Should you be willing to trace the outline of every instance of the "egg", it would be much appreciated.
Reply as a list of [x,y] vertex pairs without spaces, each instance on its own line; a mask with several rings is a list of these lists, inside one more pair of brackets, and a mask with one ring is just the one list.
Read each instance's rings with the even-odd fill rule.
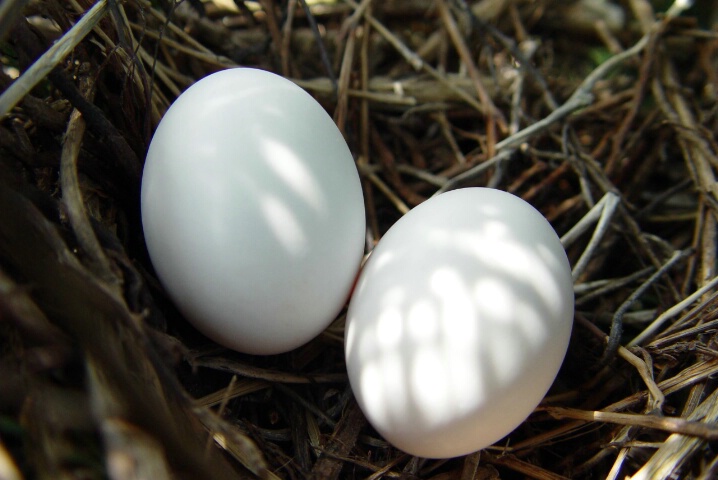
[[574,300],[571,271],[564,249],[549,222],[528,203],[510,193],[486,188],[465,188],[433,197],[411,210],[388,230],[371,254],[361,274],[348,309],[345,334],[345,357],[351,387],[362,411],[376,431],[397,448],[419,457],[448,458],[475,452],[502,439],[524,421],[547,393],[563,361],[572,328]]
[[331,322],[346,303],[364,252],[365,216],[360,179],[349,148],[330,116],[310,95],[288,79],[265,71],[238,67],[209,75],[188,88],[170,107],[157,127],[147,153],[141,188],[141,216],[147,248],[157,276],[179,310],[199,331],[223,346],[250,354],[275,354],[295,349],[319,334]]

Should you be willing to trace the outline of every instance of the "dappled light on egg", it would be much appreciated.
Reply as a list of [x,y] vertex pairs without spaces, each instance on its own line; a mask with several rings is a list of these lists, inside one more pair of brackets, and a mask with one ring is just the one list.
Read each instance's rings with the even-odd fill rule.
[[460,456],[486,447],[506,436],[530,414],[548,390],[561,365],[571,333],[574,297],[570,266],[557,235],[543,216],[520,198],[494,189],[468,188],[432,197],[401,218],[381,239],[364,266],[347,313],[345,351],[348,374],[355,397],[372,426],[394,446],[416,456],[438,458]]
[[447,408],[452,401],[452,394],[446,373],[446,360],[439,349],[424,345],[419,345],[412,356],[412,360],[407,366],[411,369],[409,393],[420,417],[415,420],[428,428],[447,422],[452,414],[451,408]]
[[384,265],[388,264],[392,261],[395,256],[394,252],[384,252],[379,255],[374,255],[374,252],[372,252],[372,256],[375,260],[372,260],[375,265],[375,269],[381,269]]
[[418,299],[408,307],[406,314],[406,336],[413,342],[421,344],[433,342],[440,333],[439,319],[434,305],[428,299]]
[[320,334],[336,317],[344,305],[355,280],[364,251],[365,215],[361,182],[351,153],[333,119],[307,92],[283,77],[258,69],[240,68],[219,71],[190,86],[173,104],[162,119],[152,139],[143,171],[141,198],[142,220],[147,247],[158,278],[181,313],[201,332],[219,344],[248,354],[277,354],[297,348]]
[[376,336],[375,340],[380,347],[380,350],[397,348],[401,342],[405,329],[403,325],[403,319],[400,311],[397,307],[392,307],[381,312],[377,320],[376,332]]
[[308,205],[318,213],[323,213],[326,209],[326,199],[313,173],[307,167],[305,160],[299,157],[294,150],[272,139],[262,142],[261,149],[263,156],[272,170],[297,197],[301,201]]
[[[474,286],[473,294],[476,301],[482,305],[481,315],[486,315],[493,321],[506,322],[510,321],[515,315],[515,307],[517,299],[514,298],[510,287],[505,284],[505,281],[497,278],[488,277],[479,279]],[[485,300],[490,299],[490,301]]]
[[472,342],[476,336],[475,312],[476,308],[473,302],[464,279],[454,270],[444,267],[431,274],[429,284],[439,305],[441,316],[442,335],[446,338],[454,339],[459,343]]
[[483,344],[482,361],[491,367],[491,375],[494,388],[509,384],[515,379],[520,378],[522,370],[536,367],[526,361],[533,353],[528,350],[526,338],[523,331],[517,329],[505,322],[491,325],[484,328],[491,328],[490,332],[486,332]]
[[[487,220],[482,227],[481,236],[491,241],[503,240],[510,241],[512,233],[505,223],[499,220]],[[494,215],[498,215],[496,212]]]
[[530,301],[519,298],[514,307],[515,317],[517,321],[515,328],[522,332],[521,338],[526,339],[526,347],[536,348],[544,344],[548,339],[547,337],[551,334],[551,330],[546,328],[541,328],[544,322],[550,324],[556,322],[560,322],[563,316],[562,312],[552,312],[547,315],[539,309]]
[[294,256],[300,256],[307,253],[309,247],[307,237],[300,222],[287,205],[275,197],[270,196],[266,196],[259,202],[268,225],[278,241],[284,249]]
[[368,400],[371,404],[371,409],[385,422],[390,422],[402,406],[397,400],[405,397],[406,379],[406,369],[402,363],[400,355],[396,353],[385,352],[374,357],[373,361],[367,364],[362,372],[360,382],[365,388],[370,388],[376,393]]

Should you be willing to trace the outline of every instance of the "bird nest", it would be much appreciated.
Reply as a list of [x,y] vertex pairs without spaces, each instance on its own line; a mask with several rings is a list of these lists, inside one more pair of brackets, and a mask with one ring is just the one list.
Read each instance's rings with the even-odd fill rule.
[[[504,0],[276,1],[6,0],[0,4],[1,71],[0,78],[0,476],[5,479],[40,478],[420,478],[424,479],[713,478],[718,474],[718,388],[716,233],[718,97],[718,33],[710,28],[718,13],[710,1],[689,9],[691,2],[606,1]],[[255,358],[222,349],[196,332],[173,307],[155,277],[145,250],[139,215],[139,188],[143,161],[152,132],[173,100],[193,82],[215,71],[239,65],[263,68],[290,78],[319,100],[345,135],[363,181],[370,249],[400,216],[437,192],[469,186],[488,186],[517,194],[542,212],[561,237],[574,270],[576,301],[575,324],[566,360],[550,392],[530,417],[506,438],[475,454],[448,460],[414,458],[390,446],[366,422],[349,389],[343,357],[343,314],[312,342],[287,354]]]

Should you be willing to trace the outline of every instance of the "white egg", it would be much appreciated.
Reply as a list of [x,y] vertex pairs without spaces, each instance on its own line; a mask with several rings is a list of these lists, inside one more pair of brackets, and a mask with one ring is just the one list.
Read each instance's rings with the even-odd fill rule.
[[179,309],[200,331],[218,343],[245,353],[272,354],[291,350],[314,338],[334,319],[346,301],[363,254],[365,223],[363,199],[359,177],[350,151],[332,119],[310,95],[287,79],[262,70],[239,68],[217,72],[195,83],[173,103],[157,128],[148,151],[141,188],[142,220],[147,247],[157,275]]
[[398,448],[413,455],[432,458],[447,458],[475,452],[500,440],[524,421],[546,394],[563,362],[572,327],[574,299],[570,266],[559,239],[547,220],[524,200],[505,192],[484,188],[467,188],[435,196],[412,210],[389,229],[373,251],[360,276],[348,309],[345,343],[347,367],[352,390],[367,419],[384,438]]

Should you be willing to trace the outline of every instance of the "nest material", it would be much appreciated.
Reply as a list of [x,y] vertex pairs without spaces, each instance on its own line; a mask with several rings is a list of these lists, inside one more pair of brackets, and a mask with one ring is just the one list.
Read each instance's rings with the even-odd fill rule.
[[[709,1],[686,12],[682,1],[659,13],[646,0],[635,0],[619,6],[597,1],[512,0],[468,2],[435,1],[231,2],[5,0],[0,6],[2,52],[0,150],[0,471],[2,478],[380,478],[488,479],[495,478],[714,478],[718,473],[718,410],[716,325],[716,263],[718,32],[709,28],[718,13]],[[343,367],[343,316],[310,344],[284,355],[254,358],[217,348],[192,329],[173,308],[153,275],[143,244],[138,208],[141,165],[152,132],[173,99],[194,81],[214,71],[238,65],[259,67],[287,76],[316,96],[333,116],[354,153],[364,186],[370,243],[375,243],[401,215],[436,192],[467,186],[489,186],[513,192],[537,207],[559,231],[575,269],[576,323],[567,358],[551,392],[530,418],[501,442],[474,455],[441,461],[413,458],[391,447],[371,429],[353,400]]]

